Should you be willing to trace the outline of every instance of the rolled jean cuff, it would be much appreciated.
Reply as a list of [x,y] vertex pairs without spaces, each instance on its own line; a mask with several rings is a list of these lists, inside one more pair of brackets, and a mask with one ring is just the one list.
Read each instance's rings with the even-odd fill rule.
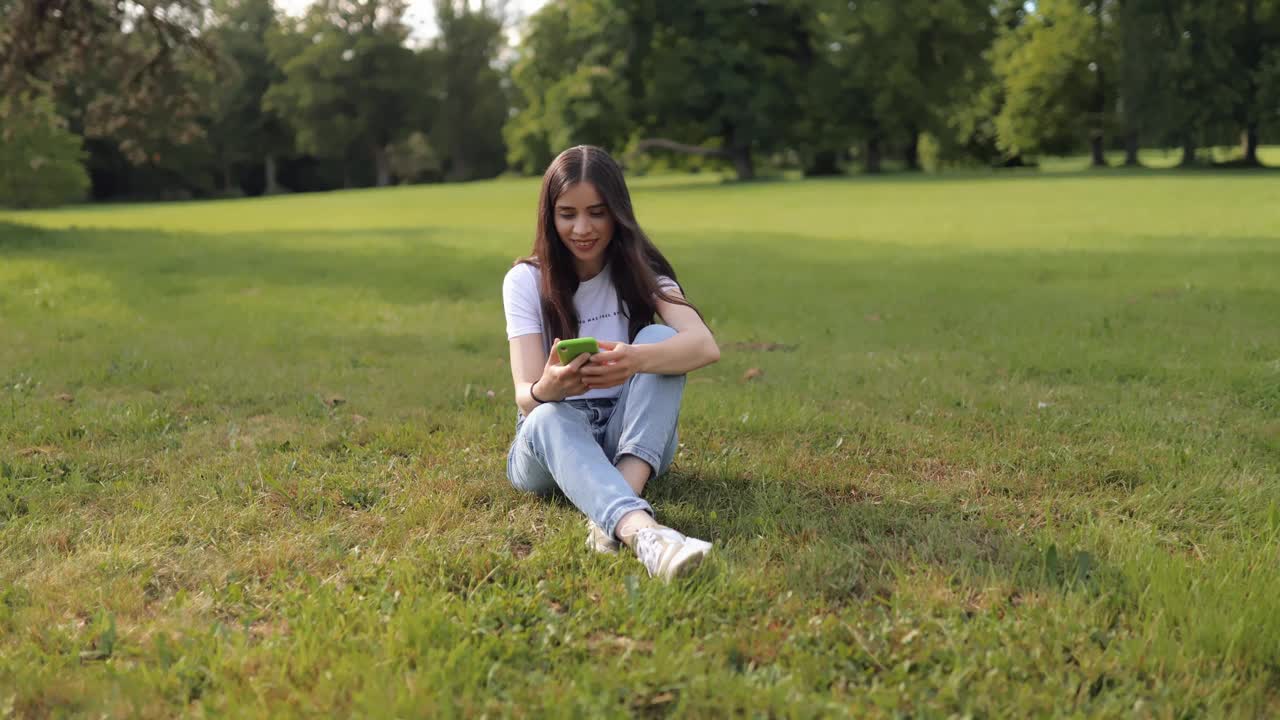
[[633,444],[618,449],[614,456],[613,461],[615,466],[624,455],[632,455],[640,459],[649,464],[652,470],[653,476],[657,476],[661,470],[662,456],[638,445]]
[[615,532],[617,524],[628,514],[635,511],[644,511],[652,517],[654,512],[650,504],[646,501],[638,497],[619,499],[606,508],[601,526],[607,535],[612,538],[616,537]]

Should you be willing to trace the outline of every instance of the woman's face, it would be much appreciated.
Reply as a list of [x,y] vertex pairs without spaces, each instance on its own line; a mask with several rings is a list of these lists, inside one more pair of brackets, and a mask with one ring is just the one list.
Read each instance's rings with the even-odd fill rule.
[[606,204],[594,185],[589,182],[583,181],[567,187],[556,199],[554,207],[555,227],[562,242],[573,255],[579,277],[588,278],[600,272],[604,265],[605,252],[614,234],[614,220]]

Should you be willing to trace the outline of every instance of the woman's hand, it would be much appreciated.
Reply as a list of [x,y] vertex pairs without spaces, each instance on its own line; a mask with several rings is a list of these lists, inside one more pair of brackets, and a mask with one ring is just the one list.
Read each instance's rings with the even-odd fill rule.
[[559,401],[571,396],[583,394],[588,389],[581,371],[590,357],[584,353],[575,358],[567,365],[561,365],[556,347],[560,341],[556,337],[541,376],[531,387],[531,393],[539,400],[547,402]]
[[592,356],[589,363],[580,371],[588,389],[611,388],[622,384],[640,371],[639,358],[635,346],[619,342],[597,341],[603,351]]

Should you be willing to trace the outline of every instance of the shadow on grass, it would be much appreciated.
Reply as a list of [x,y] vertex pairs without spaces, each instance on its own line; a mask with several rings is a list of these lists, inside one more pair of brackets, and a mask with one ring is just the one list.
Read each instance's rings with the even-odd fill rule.
[[1034,535],[1022,536],[986,519],[975,510],[937,502],[911,502],[858,498],[836,488],[821,489],[791,481],[753,479],[731,474],[689,475],[676,471],[651,483],[648,498],[685,533],[711,540],[721,547],[738,549],[739,557],[754,555],[757,562],[777,566],[788,587],[799,593],[816,593],[829,602],[891,601],[902,577],[925,569],[946,580],[959,595],[977,595],[996,585],[1016,593],[1034,591],[1078,591],[1093,594],[1123,595],[1126,589],[1124,577],[1084,549],[1062,548]]

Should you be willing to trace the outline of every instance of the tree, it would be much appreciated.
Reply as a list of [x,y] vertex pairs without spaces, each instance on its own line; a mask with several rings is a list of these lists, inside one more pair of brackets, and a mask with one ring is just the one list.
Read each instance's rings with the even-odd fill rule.
[[298,150],[343,162],[347,184],[351,184],[348,164],[358,154],[366,154],[375,168],[377,186],[387,186],[392,180],[387,148],[420,125],[421,59],[404,45],[409,31],[403,22],[404,0],[320,0],[295,27],[286,29],[268,41],[271,59],[282,67],[283,78],[268,88],[262,107],[283,117],[295,129]]
[[1260,133],[1269,129],[1274,133],[1280,134],[1280,42],[1269,49],[1258,72],[1259,83]]
[[568,0],[543,6],[530,20],[511,73],[514,101],[517,111],[503,128],[510,164],[526,173],[540,173],[561,149],[577,144],[592,144],[620,151],[639,126],[632,111],[633,97],[628,65],[631,38],[626,7],[613,0]]
[[407,184],[439,180],[441,172],[441,164],[437,153],[430,143],[425,133],[416,130],[403,140],[392,145],[389,151],[389,158],[393,174],[399,182]]
[[1004,151],[999,143],[997,120],[1005,104],[1005,88],[994,68],[996,38],[1015,31],[1025,22],[1028,6],[1020,0],[1000,0],[991,6],[988,42],[980,54],[981,62],[970,63],[957,82],[951,86],[947,102],[942,108],[940,121],[933,134],[937,143],[936,160],[941,164],[976,162],[988,166],[1018,167],[1027,164],[1021,153]]
[[[642,128],[652,137],[638,144],[639,149],[662,148],[722,156],[731,161],[740,180],[755,176],[754,153],[775,151],[786,146],[797,120],[795,101],[803,90],[805,70],[812,64],[810,3],[800,0],[747,0],[705,0],[701,2],[661,2],[654,0],[633,0],[628,18],[635,49],[629,65],[637,75],[632,87],[641,100],[634,104]],[[717,146],[699,146],[711,139]]]
[[[1210,132],[1230,121],[1235,94],[1230,82],[1231,51],[1227,36],[1228,15],[1220,3],[1203,3],[1192,0],[1122,0],[1117,16],[1121,67],[1119,78],[1119,115],[1128,133],[1142,132],[1149,142],[1182,146],[1184,166],[1194,164],[1197,145]],[[1131,140],[1128,155],[1133,155]]]
[[995,22],[990,3],[982,0],[864,0],[854,3],[843,0],[821,0],[815,49],[819,59],[810,78],[809,132],[846,142],[854,137],[862,138],[864,167],[869,172],[878,172],[885,143],[896,140],[902,149],[905,168],[920,169],[918,145],[921,133],[948,134],[947,120],[953,106],[970,98],[981,84],[982,53],[993,37]]
[[217,0],[214,6],[215,25],[210,34],[210,42],[219,55],[225,78],[214,86],[213,100],[210,104],[207,135],[216,152],[223,176],[224,190],[233,184],[232,169],[237,162],[262,162],[265,193],[278,193],[277,163],[280,153],[287,151],[294,142],[290,130],[281,116],[263,105],[269,86],[284,82],[283,72],[273,60],[268,49],[268,38],[280,32],[278,17],[271,0]]
[[[181,63],[197,57],[207,62],[213,57],[199,35],[206,7],[205,0],[167,0],[144,3],[128,3],[105,0],[0,0],[0,73],[0,92],[13,98],[30,91],[55,97],[72,109],[68,127],[89,137],[111,138],[133,162],[146,162],[158,142],[189,144],[199,137],[200,129],[196,122],[201,98],[183,82]],[[163,116],[165,123],[153,122]]]
[[1116,63],[1110,28],[1110,3],[1102,0],[1081,3],[1076,0],[1040,0],[1021,26],[1000,36],[993,54],[995,73],[1000,77],[1005,91],[1005,104],[996,122],[1000,146],[1010,153],[1063,152],[1074,148],[1082,137],[1088,138],[1093,166],[1106,166],[1104,148],[1114,90],[1108,78]]
[[1117,119],[1124,135],[1125,151],[1124,165],[1130,167],[1141,165],[1138,154],[1142,132],[1151,121],[1152,108],[1160,106],[1164,89],[1150,83],[1154,72],[1153,61],[1161,55],[1163,39],[1151,14],[1151,0],[1119,0],[1116,11],[1118,66],[1116,79],[1117,89]]
[[466,180],[497,175],[505,168],[506,154],[502,131],[508,116],[508,103],[501,73],[494,67],[504,43],[502,17],[483,3],[473,10],[467,0],[436,0],[436,20],[440,33],[435,46],[441,85],[441,105],[432,130],[433,144],[442,155],[447,179]]
[[0,204],[22,208],[55,205],[83,197],[89,182],[83,163],[82,139],[68,130],[50,98],[30,92],[0,99]]
[[1233,10],[1232,27],[1229,34],[1233,55],[1234,70],[1231,85],[1238,91],[1232,115],[1241,133],[1242,163],[1247,166],[1258,166],[1259,128],[1263,121],[1275,117],[1276,109],[1266,105],[1269,98],[1276,94],[1275,86],[1280,80],[1273,68],[1280,40],[1280,0],[1235,0],[1225,4]]

